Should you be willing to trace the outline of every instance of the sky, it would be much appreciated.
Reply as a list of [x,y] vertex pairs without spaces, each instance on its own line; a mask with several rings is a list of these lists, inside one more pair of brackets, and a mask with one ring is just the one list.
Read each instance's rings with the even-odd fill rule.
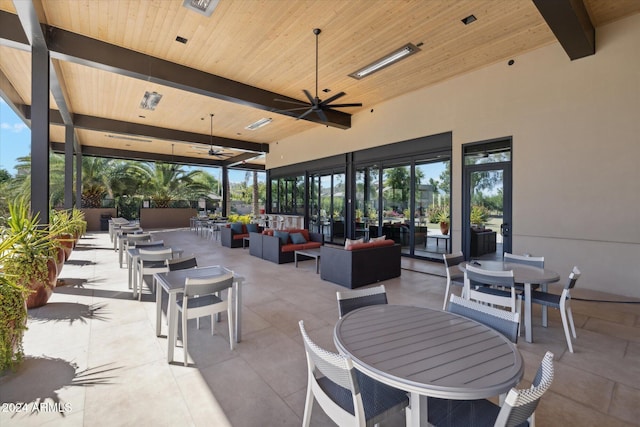
[[0,169],[5,169],[12,175],[16,174],[15,166],[19,157],[27,156],[30,154],[31,134],[30,130],[13,111],[1,97],[0,100]]

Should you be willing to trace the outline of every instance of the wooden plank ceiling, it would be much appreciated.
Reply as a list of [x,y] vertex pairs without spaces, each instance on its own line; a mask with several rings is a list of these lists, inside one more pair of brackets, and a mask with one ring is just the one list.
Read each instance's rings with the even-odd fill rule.
[[[303,121],[276,111],[291,106],[273,101],[273,95],[305,101],[304,88],[315,94],[315,39],[312,28],[322,28],[319,38],[319,97],[325,99],[343,90],[347,95],[339,99],[340,103],[362,102],[363,107],[342,109],[329,124],[344,127],[340,121],[387,100],[556,42],[555,36],[531,0],[405,0],[221,0],[210,18],[184,8],[182,0],[34,0],[33,6],[52,41],[52,57],[67,106],[75,121],[77,141],[84,151],[136,158],[158,158],[208,164],[236,163],[245,159],[244,167],[264,167],[264,157],[252,158],[268,151],[268,144],[321,125],[313,112]],[[0,90],[4,98],[29,119],[31,62],[24,36],[7,24],[19,18],[12,0],[0,0],[0,18],[6,30],[0,30]],[[640,2],[633,0],[585,0],[585,7],[595,28],[640,11]],[[359,81],[347,75],[408,43],[419,44],[421,52]],[[269,99],[256,108],[254,100],[210,89],[208,74],[241,83],[242,88],[261,88]],[[118,56],[105,49],[86,53],[91,38],[122,49],[132,66],[118,66]],[[155,111],[142,110],[139,105],[145,91],[161,93],[162,98]],[[64,142],[64,128],[53,118],[50,137],[58,149]],[[252,132],[244,127],[263,117],[273,118],[273,123]],[[181,74],[171,67],[176,64],[203,72],[192,78],[191,69]],[[207,153],[210,144],[222,149],[224,157],[210,157]],[[162,60],[156,63],[147,60],[149,71],[133,63],[150,57]],[[478,19],[467,26],[460,21],[471,14]],[[209,117],[214,113],[212,142]],[[175,40],[177,36],[187,39],[186,45]],[[51,96],[51,110],[59,108]],[[67,31],[72,37],[60,42]],[[226,96],[212,96],[214,91]]]

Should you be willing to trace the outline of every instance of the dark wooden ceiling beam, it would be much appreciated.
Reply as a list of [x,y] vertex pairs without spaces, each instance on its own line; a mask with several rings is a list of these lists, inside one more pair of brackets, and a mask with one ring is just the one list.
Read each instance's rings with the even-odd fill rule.
[[[83,129],[108,133],[138,137],[146,137],[157,139],[186,143],[193,143],[209,145],[211,139],[210,135],[201,134],[165,128],[114,120],[91,116],[78,114],[73,114],[73,121],[76,129]],[[269,145],[264,143],[257,143],[214,136],[212,140],[213,145],[251,151],[254,158],[256,153],[269,153]],[[50,123],[64,126],[64,121],[61,116],[60,112],[56,110],[50,110]],[[20,109],[25,118],[30,119],[30,106],[26,105],[21,105]]]
[[[178,156],[164,154],[114,149],[110,148],[87,146],[82,146],[82,156],[91,156],[125,160],[147,161],[158,162],[181,164],[192,166],[221,167],[226,166],[230,167],[237,161],[236,159],[244,155],[240,155],[232,158],[223,160],[215,158],[201,158]],[[266,170],[263,165],[246,163],[232,169]],[[64,154],[64,143],[51,142],[50,147],[53,152],[59,154]]]
[[568,55],[571,60],[577,59],[595,54],[595,29],[591,21],[585,6],[582,0],[533,0],[533,2]]

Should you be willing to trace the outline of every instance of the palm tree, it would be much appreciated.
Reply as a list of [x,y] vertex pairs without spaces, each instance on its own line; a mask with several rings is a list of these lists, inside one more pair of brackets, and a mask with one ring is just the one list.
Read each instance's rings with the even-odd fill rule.
[[141,185],[138,192],[146,197],[150,197],[154,202],[156,207],[168,207],[171,200],[195,199],[206,196],[211,192],[211,188],[206,187],[204,180],[198,179],[204,172],[197,170],[187,172],[179,165],[164,163],[139,163],[132,168]]

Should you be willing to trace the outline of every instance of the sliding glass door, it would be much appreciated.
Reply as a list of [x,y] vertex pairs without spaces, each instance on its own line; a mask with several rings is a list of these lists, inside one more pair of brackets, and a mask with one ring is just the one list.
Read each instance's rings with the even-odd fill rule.
[[441,259],[442,254],[450,251],[450,237],[449,230],[440,229],[440,221],[448,225],[449,221],[450,167],[450,160],[447,155],[417,160],[410,159],[396,164],[363,166],[356,168],[355,177],[354,219],[352,226],[354,238],[383,236],[401,245],[403,254],[418,257]]
[[322,174],[313,174],[309,176],[309,206],[310,230],[314,232],[319,232],[323,234],[325,241],[336,243],[344,243],[345,189],[345,173],[324,173]]

